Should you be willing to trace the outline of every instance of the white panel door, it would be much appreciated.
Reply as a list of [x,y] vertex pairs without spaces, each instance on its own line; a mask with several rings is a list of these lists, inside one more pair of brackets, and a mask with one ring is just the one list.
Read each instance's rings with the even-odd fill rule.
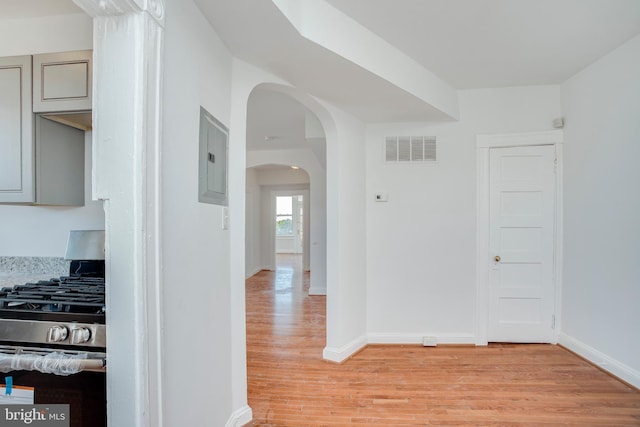
[[555,146],[531,146],[529,147],[495,148],[490,150],[490,239],[489,312],[488,340],[494,342],[551,342],[553,337],[554,296],[555,198]]

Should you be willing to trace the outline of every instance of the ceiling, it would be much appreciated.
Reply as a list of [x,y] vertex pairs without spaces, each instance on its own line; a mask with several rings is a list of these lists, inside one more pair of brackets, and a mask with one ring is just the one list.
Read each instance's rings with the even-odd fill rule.
[[[551,84],[559,84],[585,67],[640,32],[640,0],[318,0],[325,1],[382,38],[432,72],[455,89]],[[351,99],[352,85],[363,86],[370,84],[351,80],[347,77],[363,78],[349,69],[358,67],[304,39],[270,0],[194,0],[234,55],[266,68],[311,90],[320,97],[326,92],[337,93],[338,103],[363,108],[374,96],[370,95],[363,101]],[[0,20],[77,13],[83,12],[70,0],[0,0]],[[384,83],[371,76],[365,77],[385,90]]]
[[[456,90],[479,88],[559,84],[640,32],[640,0],[325,0],[331,5],[414,60]],[[303,37],[270,0],[194,0],[233,54],[279,76],[304,91],[331,102],[367,122],[443,120],[442,116],[411,95],[335,53]],[[275,123],[285,124],[288,120],[271,116],[292,113],[300,118],[301,112],[293,113],[296,101],[283,105],[282,95],[270,95],[265,91],[253,95],[249,104],[248,149],[272,149],[301,146],[299,142],[291,142],[289,136],[301,137],[300,125],[274,130]],[[281,140],[263,141],[267,135],[285,136]]]
[[299,149],[307,149],[312,151],[321,165],[326,167],[326,151],[324,135],[315,130],[313,122],[310,126],[309,136],[307,133],[307,115],[314,114],[293,98],[282,93],[256,87],[252,92],[249,99],[247,109],[247,122],[246,147],[247,151],[268,150]]
[[[640,32],[640,0],[298,0],[289,4],[322,3],[378,38],[381,45],[386,44],[441,80],[453,92],[462,89],[552,84],[559,84]],[[288,0],[194,0],[233,55],[275,74],[305,92],[330,102],[366,122],[451,120],[436,108],[403,88],[401,83],[391,81],[301,34],[276,5]],[[248,109],[248,149],[298,148],[304,139],[304,107],[287,96],[263,90],[253,92]],[[0,19],[7,19],[76,13],[82,12],[71,0],[0,0]],[[335,29],[329,21],[325,26],[330,34]]]
[[457,89],[553,84],[559,84],[640,32],[640,0],[365,0],[325,0],[333,5],[420,63]]
[[[434,74],[454,89],[559,84],[640,32],[640,1],[634,0],[297,0],[302,4],[325,2],[342,12],[351,20],[361,25]],[[425,103],[383,78],[360,67],[346,58],[302,36],[275,4],[287,0],[195,0],[233,54],[283,78],[302,90],[329,101],[367,122],[394,121],[443,120],[442,115],[430,110]],[[336,30],[327,22],[327,34]]]
[[284,94],[259,88],[252,91],[247,109],[247,122],[250,124],[247,129],[247,150],[303,148],[306,144],[305,135],[305,118],[307,111],[299,102]]

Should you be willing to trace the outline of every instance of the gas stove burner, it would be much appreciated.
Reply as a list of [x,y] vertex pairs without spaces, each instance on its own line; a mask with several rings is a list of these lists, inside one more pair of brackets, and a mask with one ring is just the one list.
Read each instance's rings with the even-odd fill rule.
[[104,278],[63,276],[63,277],[16,286],[0,290],[0,317],[9,317],[14,318],[19,315],[24,317],[25,313],[40,314],[59,314],[71,319],[74,315],[87,321],[86,315],[94,316],[96,322],[104,323],[105,303],[105,283]]

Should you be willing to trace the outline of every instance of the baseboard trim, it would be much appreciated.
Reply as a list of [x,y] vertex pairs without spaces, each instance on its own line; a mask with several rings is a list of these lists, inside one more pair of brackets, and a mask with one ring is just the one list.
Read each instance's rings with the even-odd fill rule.
[[258,267],[252,270],[247,274],[246,272],[245,275],[245,279],[247,279],[255,275],[264,269]]
[[391,333],[375,333],[360,337],[345,345],[339,348],[326,347],[323,351],[323,359],[338,363],[345,361],[370,344],[423,344],[423,336],[435,336],[437,339],[437,344],[446,345],[471,345],[475,346],[476,340],[475,336],[462,334],[407,333],[401,334]]
[[240,427],[252,421],[253,417],[251,408],[249,406],[245,406],[233,412],[231,416],[225,425],[225,427]]
[[325,347],[323,351],[323,358],[326,360],[338,363],[340,363],[346,360],[351,357],[367,345],[367,336],[362,336],[357,338],[351,342],[339,348]]
[[310,287],[309,291],[309,295],[321,295],[326,296],[327,294],[327,292],[326,287]]
[[564,333],[559,333],[559,344],[603,370],[636,388],[640,389],[640,372],[586,344]]
[[475,336],[463,334],[431,333],[426,332],[424,333],[372,333],[367,335],[367,342],[370,344],[423,344],[423,337],[427,336],[436,337],[437,341],[437,344],[450,345],[476,345],[476,340]]

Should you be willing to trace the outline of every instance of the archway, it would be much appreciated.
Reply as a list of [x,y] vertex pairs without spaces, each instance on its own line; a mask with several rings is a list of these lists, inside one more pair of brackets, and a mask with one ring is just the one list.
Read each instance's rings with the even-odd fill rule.
[[[365,147],[365,128],[362,122],[337,108],[297,89],[276,76],[240,60],[234,60],[234,66],[230,124],[229,157],[230,161],[229,176],[230,235],[232,334],[237,338],[232,343],[233,364],[232,375],[234,386],[232,397],[234,407],[245,405],[238,417],[246,416],[251,413],[247,404],[245,264],[246,168],[266,163],[301,166],[311,175],[311,218],[321,219],[326,228],[325,240],[312,246],[311,267],[313,272],[313,253],[318,254],[326,266],[325,277],[319,277],[317,268],[314,275],[315,285],[321,285],[317,292],[326,294],[326,339],[321,358],[337,362],[345,360],[366,345],[366,258],[365,202],[362,196],[365,192],[364,158],[362,154]],[[257,161],[254,154],[247,150],[247,108],[251,95],[256,90],[270,91],[290,96],[312,112],[324,131],[326,144],[326,169],[321,169],[324,179],[313,180],[314,169],[318,168],[317,161],[301,164],[276,150],[264,151],[265,158]],[[322,195],[325,205],[324,209],[314,209],[313,198]]]
[[[245,276],[249,277],[263,270],[276,270],[276,253],[292,253],[301,255],[301,263],[303,270],[309,272],[311,268],[310,259],[310,250],[312,237],[310,223],[310,183],[309,174],[303,169],[296,166],[266,164],[247,168],[245,239]],[[289,207],[279,212],[277,198],[290,203]],[[278,227],[276,217],[281,219],[282,225]]]
[[[317,117],[298,101],[283,93],[258,87],[252,91],[248,101],[247,114],[247,135],[246,166],[250,172],[246,179],[246,252],[246,275],[254,273],[260,269],[273,269],[273,245],[268,240],[271,232],[261,231],[261,239],[253,230],[261,230],[261,223],[256,220],[256,204],[267,197],[258,187],[274,190],[309,190],[308,212],[310,217],[307,244],[308,260],[305,264],[311,272],[311,283],[310,294],[326,294],[326,155],[324,130]],[[262,262],[256,262],[255,255],[260,250]],[[266,205],[263,205],[261,217],[265,216]],[[261,177],[263,182],[256,182],[256,177]],[[259,240],[266,241],[260,246]]]

